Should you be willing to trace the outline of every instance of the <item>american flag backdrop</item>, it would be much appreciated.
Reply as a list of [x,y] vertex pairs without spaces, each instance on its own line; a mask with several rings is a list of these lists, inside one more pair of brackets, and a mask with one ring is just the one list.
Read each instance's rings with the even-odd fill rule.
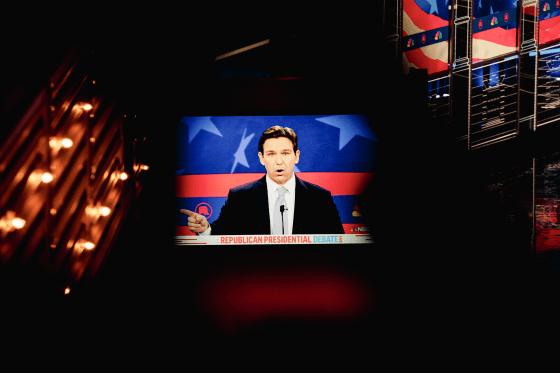
[[403,63],[406,73],[412,67],[422,69],[427,69],[428,74],[431,74],[447,70],[449,61],[448,52],[449,30],[449,0],[403,0],[403,43],[402,47],[403,53]]
[[472,47],[472,62],[475,63],[516,51],[517,43],[517,14],[518,4],[517,0],[473,0],[473,21],[472,30],[473,34]]
[[545,44],[555,40],[560,39],[560,0],[540,1],[539,18],[539,44]]
[[[378,139],[370,126],[367,116],[357,115],[295,115],[291,116],[242,116],[182,117],[176,135],[176,235],[193,235],[188,228],[188,216],[179,212],[180,208],[195,211],[207,217],[210,223],[216,220],[231,188],[262,178],[267,171],[258,158],[258,143],[261,135],[268,128],[276,125],[292,128],[297,134],[300,153],[300,159],[294,170],[297,176],[303,180],[316,184],[330,191],[339,212],[346,234],[356,234],[367,230],[358,203],[358,198],[375,175],[378,159]],[[313,217],[313,211],[308,211],[309,219]]]

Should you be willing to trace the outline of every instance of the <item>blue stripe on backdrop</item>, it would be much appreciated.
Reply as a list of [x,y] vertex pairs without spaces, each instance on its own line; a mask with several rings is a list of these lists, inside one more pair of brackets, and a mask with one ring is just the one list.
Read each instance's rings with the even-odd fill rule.
[[444,20],[449,20],[449,12],[448,8],[449,4],[449,0],[414,0],[419,7],[427,14],[435,15]]
[[178,127],[176,140],[177,152],[176,175],[222,174],[241,173],[262,173],[266,172],[258,157],[258,142],[263,132],[270,127],[277,125],[291,128],[297,133],[300,153],[300,160],[296,167],[295,172],[375,172],[377,167],[378,139],[369,126],[367,117],[360,115],[300,115],[298,116],[233,116],[211,117],[183,117]]
[[[473,0],[473,17],[478,19],[486,16],[497,15],[501,12],[512,10],[516,10],[518,6],[517,0]],[[516,19],[516,14],[514,15],[509,19],[515,21]]]

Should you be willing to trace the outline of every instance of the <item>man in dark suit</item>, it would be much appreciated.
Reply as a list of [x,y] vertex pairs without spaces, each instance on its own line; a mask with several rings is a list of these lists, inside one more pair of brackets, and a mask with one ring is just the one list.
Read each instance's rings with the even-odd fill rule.
[[339,214],[330,192],[318,186],[299,179],[293,172],[294,167],[299,161],[299,153],[296,133],[288,127],[273,126],[263,133],[259,142],[259,157],[267,172],[265,176],[258,180],[231,189],[218,219],[211,226],[204,216],[188,210],[180,210],[189,216],[188,223],[190,230],[198,234],[228,235],[305,234],[344,234]]

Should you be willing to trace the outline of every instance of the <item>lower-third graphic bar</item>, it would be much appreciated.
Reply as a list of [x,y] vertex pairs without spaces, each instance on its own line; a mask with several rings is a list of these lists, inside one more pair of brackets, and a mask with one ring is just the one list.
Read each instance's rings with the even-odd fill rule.
[[327,235],[234,235],[212,236],[175,236],[175,245],[200,245],[204,244],[209,245],[267,245],[290,244],[367,244],[375,243],[370,235],[342,234]]

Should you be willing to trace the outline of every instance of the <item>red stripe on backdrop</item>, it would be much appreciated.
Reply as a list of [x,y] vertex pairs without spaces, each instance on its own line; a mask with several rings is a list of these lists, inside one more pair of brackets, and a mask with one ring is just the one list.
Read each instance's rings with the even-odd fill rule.
[[432,14],[428,14],[423,11],[414,0],[407,0],[403,2],[403,10],[406,15],[410,18],[414,25],[423,31],[448,26],[449,22],[442,19]]
[[449,68],[447,62],[437,59],[433,59],[425,55],[424,51],[420,48],[416,49],[405,52],[406,57],[410,63],[414,64],[417,68],[425,68],[429,71],[426,72],[429,74],[447,70]]
[[554,18],[542,20],[540,22],[539,43],[543,44],[554,40],[560,38],[560,17],[554,17]]
[[534,16],[535,14],[535,7],[533,6],[530,7],[528,6],[524,7],[522,7],[522,12],[526,14]]
[[517,28],[506,30],[500,27],[487,30],[476,33],[473,36],[473,42],[476,40],[482,40],[497,44],[500,46],[511,47],[516,47],[517,43]]
[[[176,197],[227,197],[229,190],[234,187],[253,181],[260,179],[263,175],[261,174],[247,173],[245,174],[224,174],[202,175],[184,175],[176,176]],[[356,173],[334,172],[302,172],[297,174],[301,179],[320,186],[330,191],[332,195],[361,195],[373,177],[375,173]]]
[[184,175],[176,176],[176,197],[227,197],[229,190],[233,187],[257,180],[263,175],[259,174],[249,173],[243,174],[221,174],[199,175]]
[[297,176],[303,180],[320,186],[330,191],[332,195],[358,195],[362,194],[375,174],[371,173],[326,173],[316,172],[318,173],[309,172],[307,173],[298,173]]

